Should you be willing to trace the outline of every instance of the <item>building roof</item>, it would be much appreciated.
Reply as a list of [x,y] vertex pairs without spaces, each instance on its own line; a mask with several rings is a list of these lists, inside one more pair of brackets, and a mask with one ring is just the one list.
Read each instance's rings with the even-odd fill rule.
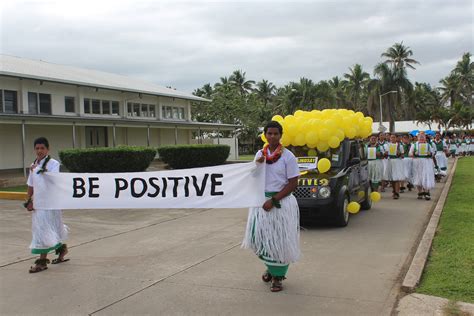
[[[431,122],[431,129],[428,124],[415,121],[395,121],[395,133],[407,133],[414,130],[419,130],[421,131],[430,130],[439,131],[438,123],[434,122]],[[376,134],[379,130],[380,122],[373,122],[372,127],[372,132]],[[389,131],[389,122],[383,122],[383,126],[385,127],[387,132]],[[456,130],[452,126],[449,130]],[[442,128],[442,132],[444,132],[444,128]]]
[[7,55],[0,55],[0,75],[12,76],[16,77],[48,81],[85,86],[130,92],[185,99],[199,101],[210,101],[206,99],[172,89],[163,87],[133,78],[111,73],[57,64],[38,60],[34,60]]

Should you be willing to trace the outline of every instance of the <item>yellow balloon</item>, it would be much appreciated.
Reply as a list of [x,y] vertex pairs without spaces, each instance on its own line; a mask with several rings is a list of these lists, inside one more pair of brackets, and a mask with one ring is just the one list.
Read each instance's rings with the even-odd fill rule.
[[291,136],[287,134],[283,134],[283,135],[280,141],[283,146],[285,147],[289,146],[292,142],[292,138]]
[[304,115],[304,111],[300,110],[296,110],[298,111],[295,111],[294,116],[297,117],[302,117]]
[[356,202],[350,202],[347,206],[347,210],[349,213],[354,214],[358,213],[360,209],[360,204]]
[[293,115],[288,115],[284,118],[284,122],[287,124],[291,124],[295,123],[296,119]]
[[328,144],[330,148],[335,148],[339,147],[340,143],[340,141],[338,137],[336,136],[331,136],[328,141]]
[[345,132],[346,136],[350,139],[354,138],[356,136],[357,132],[357,130],[353,127],[349,127]]
[[329,145],[325,142],[319,142],[316,147],[319,152],[325,152],[329,149]]
[[284,121],[283,117],[280,115],[275,115],[272,117],[272,121],[276,121],[280,123]]
[[344,132],[340,129],[338,129],[334,132],[336,133],[334,134],[339,140],[341,142],[344,140],[345,136]]
[[329,139],[330,135],[329,130],[327,128],[323,128],[319,130],[319,139],[322,141],[327,141]]
[[305,136],[304,134],[300,133],[294,137],[292,144],[296,146],[302,146],[306,143]]
[[317,144],[318,140],[318,135],[315,131],[309,130],[305,135],[305,137],[306,143],[311,144]]
[[323,158],[319,160],[317,165],[319,173],[324,173],[328,171],[329,170],[331,166],[331,162],[326,158]]
[[365,197],[365,192],[363,191],[358,191],[358,198],[362,199],[363,198]]
[[260,136],[261,140],[265,143],[267,143],[268,142],[266,138],[264,133],[263,132]]
[[291,123],[287,125],[287,130],[283,132],[285,133],[292,137],[296,136],[296,135],[298,132],[297,126],[295,123]]
[[370,197],[373,202],[377,202],[380,201],[381,197],[381,194],[378,192],[372,192],[370,195]]
[[309,149],[307,154],[309,155],[307,156],[317,156],[317,153],[315,149]]

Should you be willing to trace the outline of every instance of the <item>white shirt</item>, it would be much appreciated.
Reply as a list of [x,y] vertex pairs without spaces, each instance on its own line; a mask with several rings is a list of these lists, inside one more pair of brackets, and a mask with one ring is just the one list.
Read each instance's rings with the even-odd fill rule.
[[[272,164],[268,164],[264,162],[266,167],[265,186],[265,192],[278,192],[282,190],[288,183],[288,179],[294,178],[299,176],[299,169],[296,158],[292,152],[284,147],[281,157],[276,162]],[[254,158],[256,159],[260,158],[263,155],[262,150],[259,150]],[[270,155],[270,151],[268,149],[268,155]]]
[[[41,174],[37,174],[38,170],[39,171],[43,164],[46,157],[44,157],[36,166],[34,169],[30,170],[29,177],[28,175],[27,185],[33,188],[35,183],[39,181],[37,177]],[[59,173],[60,169],[60,163],[56,160],[52,158],[47,163],[45,172]]]

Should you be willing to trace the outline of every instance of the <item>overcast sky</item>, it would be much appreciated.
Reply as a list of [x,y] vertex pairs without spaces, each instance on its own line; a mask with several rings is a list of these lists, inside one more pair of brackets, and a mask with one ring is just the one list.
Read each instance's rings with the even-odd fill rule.
[[414,81],[422,81],[437,86],[440,79],[446,76],[465,52],[473,52],[473,0],[412,0],[254,1],[113,1],[94,0],[70,1],[66,0],[54,1],[38,0],[22,1],[2,1],[1,30],[1,53],[6,54],[116,73],[138,78],[164,86],[170,85],[188,93],[208,82],[212,84],[237,69],[245,71],[248,79],[259,80],[266,79],[279,86],[303,77],[317,81],[343,75],[356,62],[372,75],[374,66],[382,60],[380,54],[396,42],[402,41],[413,50],[413,57],[421,63],[415,71],[409,71],[409,77]]

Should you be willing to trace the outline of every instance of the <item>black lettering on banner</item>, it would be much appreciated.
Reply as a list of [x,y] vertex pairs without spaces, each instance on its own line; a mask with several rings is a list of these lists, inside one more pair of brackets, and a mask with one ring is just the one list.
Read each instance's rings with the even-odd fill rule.
[[[84,197],[85,193],[86,195],[85,183],[84,179],[80,178],[73,178],[73,198],[79,198]],[[80,190],[80,193],[77,192]]]
[[193,182],[194,187],[196,191],[196,195],[199,196],[203,196],[203,194],[205,190],[206,185],[209,174],[206,173],[204,176],[204,177],[201,184],[201,188],[200,189],[197,183],[197,178],[196,176],[192,176]]
[[184,187],[185,197],[189,197],[189,184],[190,180],[189,177],[185,176],[185,183]]
[[94,189],[99,188],[99,186],[98,184],[94,184],[94,182],[99,180],[99,178],[97,177],[93,177],[89,178],[89,197],[92,198],[98,198],[99,196],[99,194],[98,193],[94,193]]
[[183,179],[183,177],[168,177],[168,179],[174,181],[173,190],[173,197],[177,197],[177,191],[179,183],[180,182],[178,181]]
[[222,181],[217,181],[217,178],[223,178],[223,174],[211,174],[211,196],[224,195],[224,192],[222,191],[216,191],[216,186],[218,186],[222,185]]
[[158,196],[160,192],[160,188],[159,185],[154,182],[159,180],[159,179],[155,177],[151,177],[150,179],[149,177],[149,182],[152,188],[153,187],[155,190],[155,192],[151,194],[151,193],[146,194],[148,195],[148,196],[153,198]]
[[167,182],[166,178],[162,178],[163,182],[162,195],[162,197],[166,197]]
[[[132,178],[130,182],[131,193],[132,197],[138,198],[143,196],[146,193],[147,189],[148,188],[145,180],[141,178]],[[142,191],[139,193],[136,192],[135,187],[135,183],[138,181],[142,183]]]
[[115,178],[115,188],[116,186],[115,194],[115,198],[118,198],[119,196],[119,192],[127,189],[128,187],[128,183],[125,179],[121,178]]

